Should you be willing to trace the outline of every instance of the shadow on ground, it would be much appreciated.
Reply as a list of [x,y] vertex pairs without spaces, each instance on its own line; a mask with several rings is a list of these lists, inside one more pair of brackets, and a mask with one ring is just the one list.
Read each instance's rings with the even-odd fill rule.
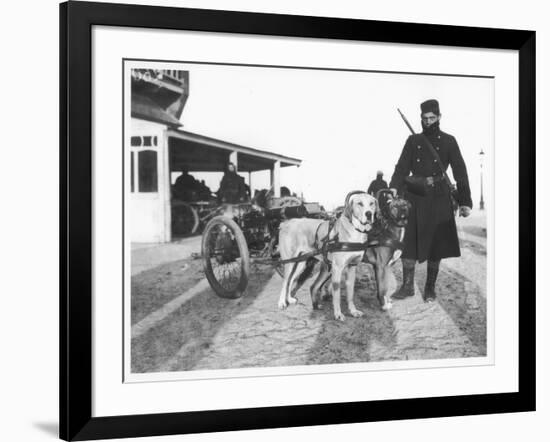
[[480,287],[462,275],[448,268],[441,268],[438,283],[438,302],[443,308],[461,331],[466,335],[479,352],[479,356],[485,356],[487,353],[487,322],[486,299],[483,295],[484,290]]
[[342,323],[334,320],[332,299],[325,299],[320,310],[313,311],[311,315],[323,317],[323,325],[314,344],[311,348],[307,360],[307,364],[324,364],[362,362],[369,362],[372,346],[382,346],[390,349],[396,342],[396,331],[391,318],[386,312],[382,311],[376,295],[376,284],[371,266],[362,266],[357,275],[355,290],[355,304],[365,315],[360,318],[352,318],[347,309],[345,289],[342,290],[342,308],[347,320]]
[[[228,299],[220,298],[209,288],[197,294],[173,313],[147,332],[136,339],[132,339],[131,356],[131,369],[133,373],[168,371],[183,371],[192,369],[208,350],[214,337],[225,322],[235,317],[253,303],[273,274],[273,269],[269,269],[263,272],[251,272],[251,277],[246,295],[238,299]],[[181,278],[174,274],[168,274],[172,264],[154,269],[158,273],[166,276],[161,286],[170,293],[182,293]]]
[[195,285],[204,278],[203,261],[199,259],[186,259],[172,262],[141,272],[131,277],[131,324],[133,325],[168,302],[180,295]]

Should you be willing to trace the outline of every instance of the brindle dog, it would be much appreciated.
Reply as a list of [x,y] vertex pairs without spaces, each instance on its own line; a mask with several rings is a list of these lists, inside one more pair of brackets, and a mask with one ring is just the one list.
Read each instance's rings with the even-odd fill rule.
[[369,243],[371,239],[377,241],[378,245],[367,249],[362,261],[373,265],[377,286],[377,295],[383,310],[389,310],[392,306],[390,295],[388,292],[389,286],[388,280],[389,274],[389,268],[400,258],[403,246],[402,243],[411,205],[407,200],[397,197],[394,189],[382,189],[377,194],[377,198],[380,207],[379,216],[373,232],[369,237]]

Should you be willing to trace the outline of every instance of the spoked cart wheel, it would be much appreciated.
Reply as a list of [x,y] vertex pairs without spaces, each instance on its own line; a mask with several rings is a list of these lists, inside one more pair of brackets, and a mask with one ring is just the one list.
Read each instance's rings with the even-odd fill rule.
[[208,282],[217,295],[224,298],[238,298],[243,294],[247,286],[250,272],[250,259],[248,247],[243,233],[238,225],[230,218],[222,215],[212,218],[205,227],[202,237],[202,254],[204,261],[204,269]]

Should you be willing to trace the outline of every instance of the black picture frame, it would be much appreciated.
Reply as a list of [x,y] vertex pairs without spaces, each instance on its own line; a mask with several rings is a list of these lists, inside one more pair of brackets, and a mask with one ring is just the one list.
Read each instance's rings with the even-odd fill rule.
[[[60,346],[60,438],[67,440],[82,440],[285,427],[527,411],[535,411],[535,304],[531,295],[535,290],[535,31],[466,27],[252,13],[82,2],[60,4]],[[124,416],[92,417],[92,184],[92,83],[91,31],[93,25],[167,29],[349,40],[515,50],[519,52],[519,227],[519,274],[520,282],[519,307],[519,392],[343,403]]]

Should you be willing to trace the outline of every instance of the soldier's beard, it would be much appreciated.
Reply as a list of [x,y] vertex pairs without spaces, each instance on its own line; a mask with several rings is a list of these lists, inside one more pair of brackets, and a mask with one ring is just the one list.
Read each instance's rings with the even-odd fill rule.
[[428,126],[423,123],[425,122],[421,122],[423,130],[423,133],[426,135],[431,135],[437,133],[439,130],[439,121],[437,121]]

